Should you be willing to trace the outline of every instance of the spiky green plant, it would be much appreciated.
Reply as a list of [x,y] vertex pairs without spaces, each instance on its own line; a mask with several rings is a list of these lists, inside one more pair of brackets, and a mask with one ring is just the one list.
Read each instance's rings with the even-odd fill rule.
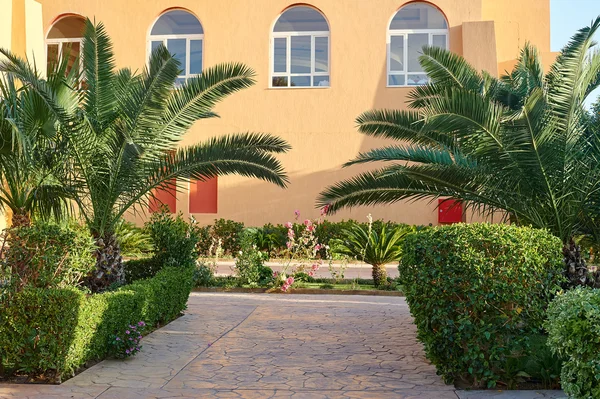
[[289,151],[289,145],[279,138],[264,134],[238,134],[209,139],[202,143],[186,147],[179,146],[184,135],[196,121],[217,116],[213,111],[214,105],[231,94],[254,84],[254,72],[242,64],[222,64],[204,70],[201,75],[191,78],[178,90],[173,88],[181,67],[165,47],[159,47],[152,52],[148,65],[139,75],[126,68],[116,70],[111,41],[102,24],[87,20],[82,45],[82,85],[63,80],[70,89],[63,97],[77,105],[74,109],[62,107],[57,95],[27,62],[7,52],[7,61],[3,62],[0,71],[15,77],[26,90],[39,93],[48,111],[49,122],[68,135],[68,153],[72,179],[65,183],[76,190],[74,198],[79,212],[89,226],[98,246],[96,271],[89,279],[90,288],[100,290],[123,278],[122,260],[115,233],[116,225],[123,215],[137,206],[146,207],[153,191],[193,179],[205,180],[219,175],[236,174],[261,179],[285,188],[288,180],[281,164],[273,154]]
[[479,73],[460,56],[440,48],[425,47],[419,59],[431,80],[429,84],[413,89],[409,97],[409,110],[378,110],[366,112],[357,118],[359,132],[372,136],[397,140],[397,144],[361,153],[345,166],[382,161],[389,164],[380,169],[364,173],[323,190],[318,201],[319,206],[330,204],[329,211],[334,212],[344,207],[394,203],[401,200],[448,198],[464,200],[465,207],[485,213],[501,210],[512,222],[548,229],[566,244],[578,233],[598,235],[600,208],[600,137],[589,128],[584,108],[585,98],[600,84],[600,53],[594,49],[592,37],[600,25],[599,17],[590,26],[579,30],[562,50],[546,75],[535,47],[526,44],[513,71],[499,79],[484,72]]
[[373,281],[376,287],[381,287],[387,285],[387,272],[385,266],[386,264],[399,261],[401,254],[401,244],[403,239],[410,230],[407,228],[400,228],[394,229],[390,232],[384,224],[379,232],[370,227],[364,228],[358,224],[354,224],[351,228],[342,230],[342,234],[343,238],[333,240],[331,247],[335,253],[352,257],[371,265]]

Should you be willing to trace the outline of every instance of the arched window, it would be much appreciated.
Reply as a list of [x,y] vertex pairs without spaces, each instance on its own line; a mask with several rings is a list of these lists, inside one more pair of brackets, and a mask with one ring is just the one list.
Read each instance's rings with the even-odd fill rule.
[[318,11],[308,6],[294,6],[283,12],[275,23],[271,37],[271,87],[329,87],[329,26],[323,15]]
[[426,45],[448,48],[448,24],[443,14],[436,8],[426,3],[417,2],[408,4],[400,9],[393,18],[388,29],[387,42],[387,60],[388,86],[414,86],[428,83],[428,77],[423,71],[418,59],[422,52],[422,47]]
[[180,63],[181,72],[176,82],[176,86],[180,86],[189,78],[201,73],[203,64],[203,40],[204,36],[202,26],[199,20],[195,16],[188,12],[183,10],[171,10],[161,15],[154,24],[151,30],[148,42],[148,49],[149,53],[162,44],[169,50]]
[[70,15],[59,19],[53,24],[46,38],[47,58],[48,71],[57,61],[63,57],[68,57],[68,61],[67,74],[81,53],[81,46],[83,34],[85,27],[85,18],[78,16]]

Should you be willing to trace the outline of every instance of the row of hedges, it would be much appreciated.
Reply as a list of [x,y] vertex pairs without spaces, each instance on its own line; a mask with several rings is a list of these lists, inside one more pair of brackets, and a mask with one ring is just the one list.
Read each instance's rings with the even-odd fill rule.
[[0,318],[0,373],[6,375],[16,372],[53,374],[57,380],[71,375],[89,360],[102,359],[110,354],[110,340],[113,335],[126,329],[128,325],[143,321],[150,327],[164,325],[179,315],[185,308],[193,283],[194,268],[165,267],[151,279],[141,280],[111,292],[89,295],[75,288],[29,288],[16,294],[5,303]]
[[[230,255],[237,254],[241,248],[242,233],[245,227],[243,223],[218,218],[213,225],[197,227],[197,233],[200,238],[198,245],[198,249],[201,254],[207,254],[210,248],[214,246],[216,241],[220,240],[223,253]],[[270,223],[260,227],[253,227],[256,232],[255,237],[257,249],[272,255],[277,255],[281,252],[286,250],[286,245],[288,228],[282,224],[274,225]],[[357,225],[366,230],[369,223],[350,220],[335,222],[324,220],[318,226],[315,231],[315,235],[322,246],[329,245],[332,240],[341,238],[343,230],[348,230]],[[372,229],[379,232],[385,226],[388,231],[408,225],[380,220],[373,220]],[[299,236],[306,226],[302,223],[295,222],[292,226],[297,236]],[[320,255],[325,256],[324,248]]]
[[457,224],[422,230],[407,237],[404,241],[399,269],[401,282],[418,330],[418,338],[424,345],[427,356],[447,382],[462,382],[474,387],[492,387],[499,383],[509,387],[517,376],[510,371],[519,359],[526,359],[534,355],[530,344],[541,336],[547,307],[563,281],[563,266],[560,240],[545,231],[521,227],[494,224]]

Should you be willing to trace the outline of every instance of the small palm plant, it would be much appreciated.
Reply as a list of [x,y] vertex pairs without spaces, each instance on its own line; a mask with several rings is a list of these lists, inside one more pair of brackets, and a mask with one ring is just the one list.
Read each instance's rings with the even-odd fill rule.
[[386,264],[399,261],[401,254],[401,244],[403,239],[410,230],[402,228],[395,229],[391,232],[383,225],[379,232],[372,229],[371,222],[366,229],[357,224],[353,225],[350,229],[342,229],[343,239],[334,240],[332,247],[334,252],[339,254],[353,257],[363,261],[372,266],[372,275],[375,287],[381,287],[387,285],[387,272],[385,266]]

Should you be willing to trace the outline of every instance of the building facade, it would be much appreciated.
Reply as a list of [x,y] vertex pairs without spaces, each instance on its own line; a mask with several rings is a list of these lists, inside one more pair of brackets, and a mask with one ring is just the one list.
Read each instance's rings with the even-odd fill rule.
[[[159,196],[175,211],[193,214],[200,223],[209,223],[216,218],[234,219],[250,225],[285,222],[298,210],[307,217],[316,215],[315,199],[323,188],[373,166],[340,167],[360,152],[384,145],[386,141],[360,135],[355,128],[355,118],[364,111],[375,108],[405,108],[407,96],[413,86],[428,82],[417,61],[419,51],[425,44],[445,47],[463,56],[477,68],[497,76],[512,67],[521,47],[528,41],[537,47],[547,64],[554,58],[550,51],[550,17],[549,0],[434,0],[427,1],[383,0],[313,0],[306,3],[278,0],[0,0],[0,4],[12,4],[12,30],[0,24],[0,43],[6,42],[6,30],[10,30],[21,52],[51,61],[69,49],[71,56],[79,51],[83,16],[103,22],[114,43],[117,66],[141,70],[152,48],[162,43],[181,61],[183,70],[179,82],[200,72],[204,68],[223,62],[242,62],[255,70],[257,83],[251,88],[233,95],[216,107],[219,118],[198,122],[186,136],[183,145],[196,143],[213,136],[239,132],[264,132],[280,136],[292,144],[293,150],[281,158],[292,183],[284,190],[267,183],[235,176],[227,176],[203,183],[191,182],[188,188],[171,196],[164,192]],[[334,216],[333,220],[352,218],[362,220],[370,212],[374,217],[416,224],[438,224],[437,202],[405,202],[393,205],[345,210]],[[42,49],[29,47],[15,39],[24,31],[44,44]],[[474,220],[473,215],[466,215],[467,221]],[[141,222],[145,216],[134,216]]]

